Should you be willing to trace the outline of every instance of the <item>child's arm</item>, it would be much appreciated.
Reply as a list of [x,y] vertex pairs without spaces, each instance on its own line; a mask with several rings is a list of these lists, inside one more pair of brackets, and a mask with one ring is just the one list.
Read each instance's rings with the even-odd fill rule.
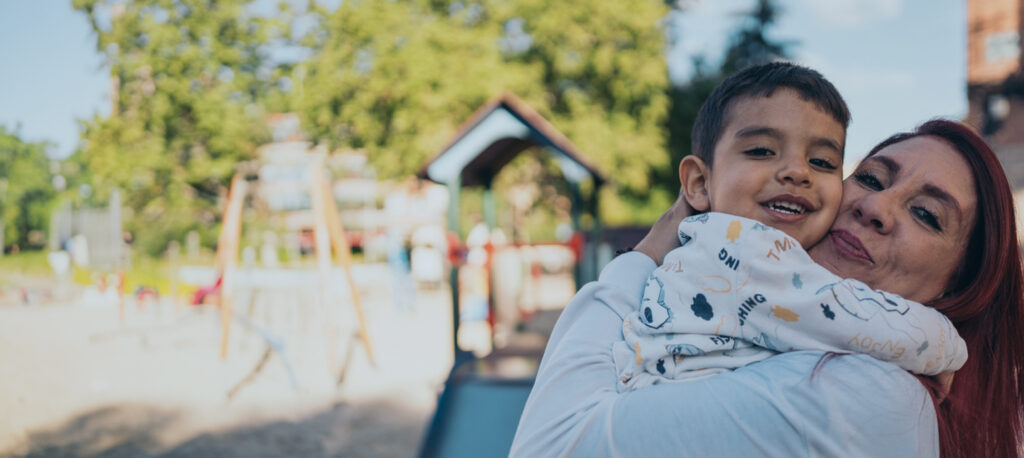
[[[726,274],[729,291],[723,296],[717,296],[714,311],[720,315],[704,321],[717,327],[713,333],[741,337],[773,350],[784,351],[808,349],[864,353],[879,359],[892,362],[909,371],[929,375],[960,369],[967,357],[966,346],[949,320],[937,310],[870,287],[856,280],[840,278],[812,261],[796,241],[782,232],[748,219],[713,213],[686,219],[678,228],[683,243],[681,262],[686,263],[687,251],[705,262],[716,252],[720,269],[712,269]],[[694,294],[707,287],[698,279],[688,285]]]

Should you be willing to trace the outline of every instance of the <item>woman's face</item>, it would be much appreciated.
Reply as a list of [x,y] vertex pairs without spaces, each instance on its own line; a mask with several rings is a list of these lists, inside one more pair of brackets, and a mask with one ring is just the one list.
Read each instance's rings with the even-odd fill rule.
[[836,220],[826,238],[810,251],[815,261],[841,276],[860,280],[874,288],[898,294],[911,300],[924,303],[941,296],[963,258],[975,217],[977,200],[973,178],[968,163],[951,145],[936,137],[918,136],[889,146],[863,161],[854,174],[845,180],[843,200]]

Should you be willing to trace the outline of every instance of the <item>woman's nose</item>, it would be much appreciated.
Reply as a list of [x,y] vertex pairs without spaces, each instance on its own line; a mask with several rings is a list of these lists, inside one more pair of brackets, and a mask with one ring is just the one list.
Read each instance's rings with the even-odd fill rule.
[[795,158],[785,162],[777,175],[779,181],[799,186],[808,186],[811,182],[811,172],[808,164],[801,158],[797,159]]
[[862,197],[854,204],[853,208],[854,216],[863,224],[872,226],[878,233],[888,233],[892,228],[894,223],[893,218],[893,202],[884,190],[883,191],[871,193]]

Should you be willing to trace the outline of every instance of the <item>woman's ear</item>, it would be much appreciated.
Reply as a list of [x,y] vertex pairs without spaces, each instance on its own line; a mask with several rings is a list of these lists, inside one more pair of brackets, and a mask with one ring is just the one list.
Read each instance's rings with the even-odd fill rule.
[[704,161],[693,155],[688,155],[680,162],[679,169],[679,174],[681,185],[681,190],[687,201],[693,209],[699,212],[705,212],[709,210],[710,204],[708,189],[709,169]]

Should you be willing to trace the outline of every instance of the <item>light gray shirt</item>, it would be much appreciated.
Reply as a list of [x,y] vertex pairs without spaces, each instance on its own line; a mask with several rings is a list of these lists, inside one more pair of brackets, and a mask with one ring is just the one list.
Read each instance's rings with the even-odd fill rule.
[[913,376],[891,364],[863,355],[845,355],[834,358],[813,373],[823,353],[814,350],[784,353],[715,377],[686,383],[658,385],[622,394],[616,391],[617,376],[612,356],[612,344],[622,341],[622,320],[634,307],[655,264],[649,257],[637,252],[620,255],[603,270],[599,281],[585,285],[567,306],[552,333],[532,391],[523,412],[511,450],[511,457],[571,456],[592,457],[723,456],[938,456],[938,439],[935,412],[927,392]]

